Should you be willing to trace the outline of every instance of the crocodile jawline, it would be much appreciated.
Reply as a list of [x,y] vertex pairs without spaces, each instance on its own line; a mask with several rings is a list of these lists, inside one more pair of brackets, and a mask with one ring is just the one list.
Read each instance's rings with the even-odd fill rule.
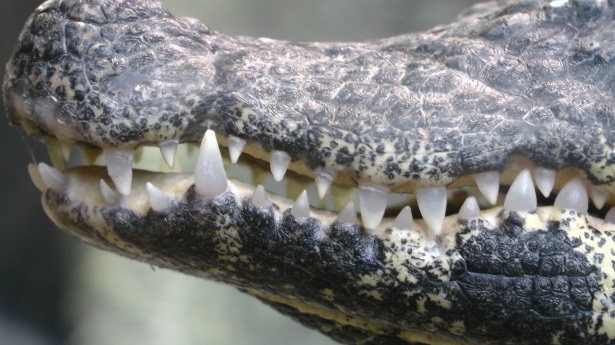
[[[611,1],[506,1],[477,5],[455,23],[423,33],[358,44],[292,43],[262,38],[235,37],[217,33],[193,19],[174,18],[155,0],[52,0],[42,4],[28,20],[7,70],[3,91],[9,120],[49,145],[57,170],[43,164],[28,170],[42,192],[44,210],[59,227],[94,246],[163,267],[233,285],[305,324],[345,343],[368,344],[607,344],[615,340],[615,270],[609,258],[615,254],[615,213],[606,211],[615,204],[611,123],[614,117],[612,52],[615,30]],[[291,160],[286,180],[328,179],[339,189],[358,187],[362,203],[362,221],[357,220],[352,206],[345,213],[303,206],[284,195],[260,194],[253,184],[226,177],[219,152],[224,146],[237,148],[237,142],[245,143],[241,160],[256,168],[269,160],[273,171],[284,168],[274,157]],[[130,170],[135,149],[146,146],[172,147],[179,143],[201,144],[203,179],[191,173]],[[448,215],[413,219],[396,207],[389,207],[383,220],[373,213],[382,205],[375,200],[392,192],[402,195],[447,193]],[[495,205],[479,212],[457,200],[475,192],[482,209],[487,202],[475,186],[485,176],[497,176],[496,189],[504,191]],[[62,171],[62,149],[69,153],[75,143],[95,156],[103,150],[110,167],[78,166]],[[542,186],[540,174],[556,174],[552,195],[537,202],[531,176]],[[412,210],[416,217],[424,197],[415,197]],[[439,205],[420,213],[444,211]],[[529,178],[529,187],[522,188],[522,177]]]

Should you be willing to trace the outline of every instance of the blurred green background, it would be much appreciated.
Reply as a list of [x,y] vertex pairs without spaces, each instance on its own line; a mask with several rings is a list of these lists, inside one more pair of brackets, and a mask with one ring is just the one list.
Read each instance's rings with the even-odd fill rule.
[[[158,269],[90,248],[58,230],[45,216],[40,204],[40,194],[29,180],[26,165],[34,160],[50,161],[44,147],[26,137],[16,128],[10,128],[0,104],[0,192],[2,199],[0,210],[0,344],[109,344],[333,344],[330,340],[278,314],[261,303],[226,286]],[[268,37],[298,41],[354,41],[380,38],[424,29],[453,20],[460,11],[476,1],[466,0],[258,0],[165,0],[174,15],[196,17],[215,30],[233,34]],[[0,63],[3,67],[10,55],[19,32],[27,17],[41,1],[25,0],[0,0]]]

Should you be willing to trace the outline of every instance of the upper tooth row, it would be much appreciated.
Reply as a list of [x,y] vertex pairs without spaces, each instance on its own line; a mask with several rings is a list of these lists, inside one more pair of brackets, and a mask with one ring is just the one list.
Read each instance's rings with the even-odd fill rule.
[[[195,171],[195,189],[198,194],[205,197],[215,197],[228,189],[227,178],[215,133],[209,129],[205,134],[201,143]],[[371,232],[377,232],[386,208],[390,192],[387,188],[371,184],[360,184],[358,189],[359,193],[359,206],[364,227]],[[447,203],[447,190],[445,186],[417,188],[416,195],[418,206],[426,224],[435,235],[439,235],[442,229]],[[130,194],[132,178],[132,163],[135,150],[127,149],[104,149],[108,172],[120,194],[126,195]],[[513,211],[533,211],[537,209],[537,200],[532,177],[529,169],[520,172],[510,187],[504,202],[504,208]],[[574,178],[566,184],[555,199],[554,206],[571,209],[584,213],[588,211],[588,195],[583,181],[579,178]],[[495,204],[499,193],[500,177],[497,171],[475,174],[476,186],[491,204]],[[65,190],[68,178],[56,170],[44,164],[39,164],[40,174],[46,185],[55,190]],[[533,172],[537,187],[543,195],[549,196],[553,188],[555,180],[555,170],[536,167]],[[273,150],[270,161],[272,175],[276,181],[282,180],[290,163],[291,158],[286,152]],[[166,195],[148,182],[147,189],[153,210],[161,210],[177,199]],[[315,182],[319,197],[323,198],[335,177],[335,173],[323,168],[315,170]],[[172,140],[161,144],[160,149],[164,160],[172,168],[179,141]],[[310,213],[306,192],[299,196],[291,212],[295,217],[309,217]],[[459,218],[471,218],[479,215],[478,204],[474,198],[468,198],[459,212]],[[236,162],[246,143],[240,138],[229,136],[229,151],[232,161]],[[394,224],[398,228],[408,228],[413,223],[410,208],[406,207],[400,213]],[[597,208],[602,208],[608,197],[608,192],[592,185],[591,192],[593,201]],[[353,204],[351,200],[338,216],[339,221],[346,223],[357,222]],[[254,193],[253,202],[260,207],[267,207],[271,204],[266,198],[264,191],[259,185]],[[115,203],[119,198],[101,179],[101,190],[107,203]]]

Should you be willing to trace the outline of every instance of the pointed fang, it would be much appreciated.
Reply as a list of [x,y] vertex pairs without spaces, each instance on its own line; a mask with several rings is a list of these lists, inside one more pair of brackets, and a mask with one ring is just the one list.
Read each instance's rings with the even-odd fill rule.
[[174,165],[175,158],[179,142],[178,140],[169,140],[159,144],[159,148],[162,156],[164,160],[169,168],[173,169]]
[[64,171],[64,159],[63,154],[62,147],[59,140],[55,138],[52,138],[47,141],[47,148],[52,164],[54,168],[60,171]]
[[231,135],[228,139],[228,146],[230,159],[232,163],[237,163],[238,159],[240,156],[246,144],[246,141],[240,138]]
[[336,220],[341,223],[346,224],[353,225],[358,223],[358,219],[357,217],[356,210],[353,199],[351,198],[339,214]]
[[591,189],[591,194],[593,203],[597,209],[602,209],[604,206],[608,198],[609,194],[609,193],[601,188],[596,186],[592,186]]
[[554,202],[554,206],[564,209],[572,209],[580,213],[587,213],[588,209],[588,197],[587,192],[582,180],[579,178],[574,178],[567,183],[559,192]]
[[35,164],[31,163],[29,164],[28,165],[28,172],[30,177],[32,181],[36,187],[40,192],[44,192],[48,188],[45,182],[43,181],[37,166]]
[[66,162],[68,162],[70,160],[73,149],[75,144],[61,140],[60,141],[61,148],[62,150],[62,154],[65,161]]
[[284,177],[289,165],[291,158],[287,152],[277,150],[273,150],[271,153],[270,162],[270,166],[273,177],[275,181],[281,181]]
[[537,210],[537,199],[531,175],[529,169],[524,169],[518,175],[510,187],[504,202],[504,208],[510,211],[516,211],[531,212]]
[[213,130],[207,130],[204,136],[200,146],[195,172],[195,184],[197,194],[204,197],[215,197],[226,191],[228,187],[228,183],[215,133]]
[[425,187],[417,189],[416,194],[417,201],[421,215],[432,232],[437,236],[441,234],[442,227],[445,215],[447,202],[447,192],[446,187],[442,186],[436,187]]
[[364,227],[369,230],[375,230],[380,225],[388,202],[389,192],[388,190],[379,186],[368,184],[359,185],[359,205]]
[[69,181],[68,177],[61,172],[54,168],[42,162],[38,164],[38,171],[42,180],[47,187],[57,192],[63,192],[68,186]]
[[330,187],[335,176],[335,174],[326,169],[322,168],[318,168],[315,172],[315,184],[319,198],[322,200],[325,196],[327,192]]
[[111,205],[119,202],[121,198],[121,195],[111,189],[109,185],[106,183],[104,179],[100,179],[99,184],[101,193],[106,203]]
[[59,171],[55,168],[48,165],[44,163],[38,163],[38,172],[41,176],[41,178],[46,185],[53,190],[57,192],[61,192],[65,190],[68,186],[68,177]]
[[292,207],[291,212],[291,213],[294,217],[301,218],[305,218],[310,217],[309,200],[308,202],[307,192],[304,190],[299,196],[296,200]]
[[400,212],[396,218],[392,227],[398,230],[411,230],[413,227],[413,218],[411,209],[409,206],[405,206]]
[[462,220],[467,220],[480,217],[480,209],[476,200],[474,197],[468,197],[463,204],[458,214],[458,218]]
[[498,171],[489,171],[491,172],[486,172],[475,175],[475,180],[478,188],[492,206],[496,204],[499,191],[500,183],[500,177]]
[[534,176],[536,183],[537,187],[545,197],[549,197],[554,185],[556,176],[556,172],[555,170],[538,167],[534,171]]
[[272,204],[270,200],[268,200],[265,190],[263,186],[259,184],[256,188],[251,198],[251,200],[254,205],[255,206],[259,208],[267,208],[272,206]]
[[150,205],[153,210],[158,212],[162,211],[167,208],[175,201],[173,197],[169,196],[149,182],[146,183],[146,188]]
[[132,164],[134,156],[134,150],[130,149],[105,149],[104,152],[107,165],[108,174],[113,181],[119,193],[125,195],[130,195],[132,179]]

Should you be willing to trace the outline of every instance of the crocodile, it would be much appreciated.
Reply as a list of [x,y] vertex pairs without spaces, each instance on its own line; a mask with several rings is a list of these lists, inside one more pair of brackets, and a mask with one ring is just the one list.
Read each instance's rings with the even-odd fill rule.
[[[175,18],[156,0],[49,0],[39,6],[27,21],[6,70],[2,93],[9,121],[48,146],[53,166],[41,163],[27,167],[34,184],[41,190],[43,209],[58,227],[95,247],[162,267],[231,285],[305,325],[347,344],[615,344],[615,214],[614,139],[615,99],[615,0],[504,0],[477,4],[462,14],[456,22],[423,32],[366,42],[342,43],[299,43],[263,38],[224,35],[191,18]],[[183,166],[177,151],[193,153],[192,170]],[[85,158],[84,164],[70,159],[76,145]],[[266,191],[277,184],[287,186],[276,192]],[[249,173],[232,175],[239,168]]]

